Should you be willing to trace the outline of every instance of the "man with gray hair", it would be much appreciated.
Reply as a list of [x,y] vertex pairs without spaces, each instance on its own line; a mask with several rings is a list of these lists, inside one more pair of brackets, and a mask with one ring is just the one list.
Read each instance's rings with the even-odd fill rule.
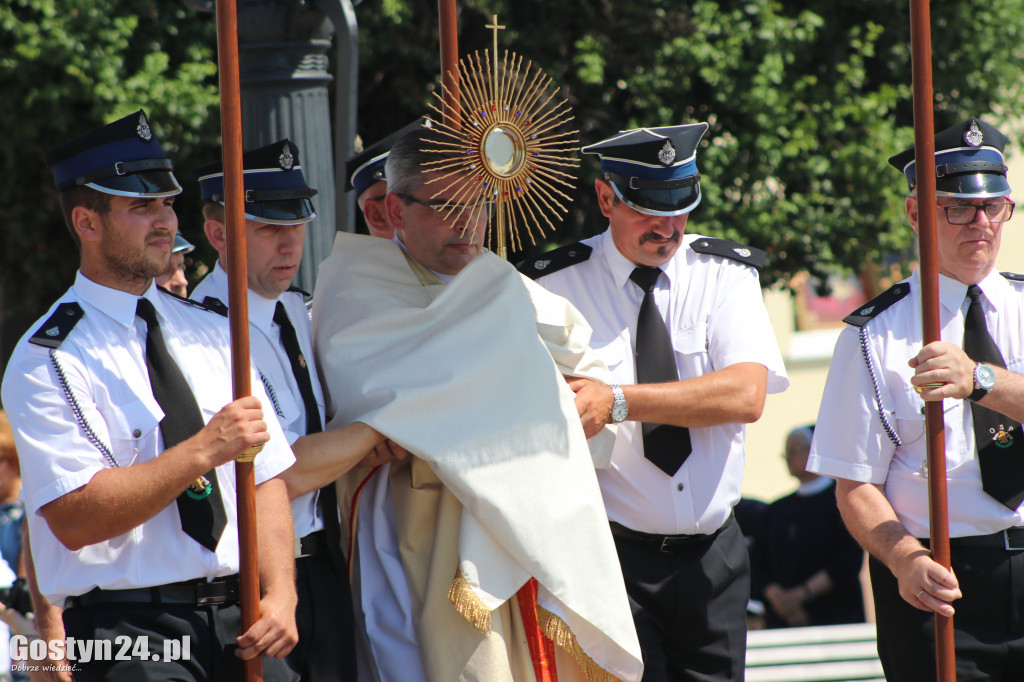
[[[920,270],[847,316],[829,371],[807,469],[837,479],[837,501],[849,531],[869,553],[880,658],[888,680],[935,679],[936,662],[933,615],[954,616],[957,680],[1019,680],[1024,594],[1024,442],[1021,438],[1024,388],[1024,276],[998,272],[996,264],[1003,226],[1014,210],[1003,152],[1007,137],[987,122],[972,117],[935,135],[934,158],[919,167],[913,146],[891,157],[888,163],[905,175],[909,193],[904,207],[912,230],[919,231],[918,173],[935,173],[940,340],[923,345]],[[930,549],[929,482],[924,409],[926,401],[943,401],[946,469],[948,492],[948,525],[951,571],[933,559]]]
[[534,680],[546,666],[556,665],[561,679],[639,679],[643,666],[594,471],[595,463],[607,465],[610,428],[587,440],[565,375],[606,379],[606,371],[589,350],[589,329],[574,308],[523,279],[510,265],[482,248],[487,212],[458,206],[448,178],[427,165],[439,159],[437,133],[421,128],[398,140],[387,161],[386,217],[396,230],[393,241],[339,232],[333,254],[322,264],[313,301],[314,349],[328,398],[328,430],[361,420],[412,455],[373,470],[355,469],[338,486],[342,510],[353,510],[348,526],[355,607],[364,645],[362,666],[380,680]]

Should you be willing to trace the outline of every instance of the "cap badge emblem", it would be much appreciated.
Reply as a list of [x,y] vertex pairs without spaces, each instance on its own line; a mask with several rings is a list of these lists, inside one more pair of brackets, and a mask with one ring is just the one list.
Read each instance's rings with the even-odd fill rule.
[[151,128],[144,113],[140,114],[139,121],[136,130],[138,137],[147,142],[151,140],[153,136]]
[[751,250],[744,248],[734,248],[733,251],[740,256],[746,258],[751,256]]
[[969,128],[964,133],[963,140],[972,147],[980,147],[984,138],[983,134],[978,125],[976,120],[972,119]]
[[288,145],[284,144],[278,160],[281,168],[284,170],[290,170],[293,168],[295,159],[290,150]]
[[676,151],[670,140],[666,139],[663,146],[658,153],[658,158],[661,163],[666,166],[670,166],[675,161],[676,155]]
[[541,271],[547,268],[550,264],[552,260],[540,260],[535,262],[534,267],[537,270]]

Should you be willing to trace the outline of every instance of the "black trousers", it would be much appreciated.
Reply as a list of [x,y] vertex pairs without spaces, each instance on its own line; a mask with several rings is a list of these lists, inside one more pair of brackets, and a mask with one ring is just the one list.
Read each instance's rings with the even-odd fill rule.
[[699,682],[722,681],[740,681],[744,679],[746,641],[746,609],[750,587],[750,567],[745,543],[737,522],[731,519],[712,540],[663,553],[655,543],[616,537],[615,541],[644,660],[643,682],[688,681]]
[[[240,632],[241,612],[239,605],[209,606],[136,604],[114,603],[83,606],[66,609],[63,614],[66,636],[86,641],[105,640],[112,642],[112,654],[121,654],[121,660],[67,661],[74,666],[74,682],[132,682],[151,681],[240,682],[244,679],[243,661],[234,654],[237,650],[236,638]],[[263,679],[267,682],[295,682],[299,678],[288,667],[284,660],[263,657]],[[183,642],[185,637],[189,638],[187,661],[183,654],[180,660],[166,660],[165,640]],[[145,653],[135,647],[144,640],[149,644]]]
[[[951,564],[964,597],[953,604],[955,611],[953,619],[956,654],[956,674],[958,682],[981,680],[1018,682],[1024,677],[1024,551],[1010,551],[1000,548],[954,546],[951,546]],[[918,610],[903,600],[898,591],[898,581],[882,563],[871,557],[870,568],[876,614],[879,656],[888,682],[932,681],[936,679],[934,620],[932,613]]]
[[326,553],[296,559],[298,602],[296,617],[300,641],[286,659],[291,669],[300,675],[303,682],[355,682],[357,677],[355,651],[353,605],[347,575],[338,575],[330,556]]

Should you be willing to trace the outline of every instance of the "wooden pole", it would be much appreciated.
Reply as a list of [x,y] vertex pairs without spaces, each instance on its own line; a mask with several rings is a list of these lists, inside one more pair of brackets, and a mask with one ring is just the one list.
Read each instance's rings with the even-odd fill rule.
[[[246,250],[244,212],[240,83],[239,72],[237,14],[235,0],[217,0],[216,7],[224,179],[224,196],[227,237],[227,270],[229,274],[229,320],[231,340],[233,395],[235,399],[251,395]],[[259,620],[259,590],[254,473],[253,461],[235,460],[240,571],[241,632],[245,632]],[[260,682],[262,678],[262,658],[258,656],[244,663],[245,682]]]
[[444,87],[443,108],[444,124],[455,129],[460,129],[460,104],[458,87],[459,83],[458,58],[458,41],[455,0],[438,0],[439,18],[440,57],[441,61],[442,81]]
[[[937,240],[936,233],[936,190],[932,71],[931,64],[930,8],[928,0],[910,0],[915,148],[919,227],[923,338],[925,344],[941,340],[939,313]],[[943,401],[928,401],[925,407],[928,469],[930,546],[933,559],[946,568],[950,568],[946,466],[943,409]],[[937,682],[956,682],[953,618],[936,613],[934,617],[936,646]]]

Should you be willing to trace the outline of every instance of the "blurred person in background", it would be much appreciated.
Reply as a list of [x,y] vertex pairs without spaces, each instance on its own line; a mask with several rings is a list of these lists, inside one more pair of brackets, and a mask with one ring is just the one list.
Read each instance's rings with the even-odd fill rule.
[[859,575],[864,556],[860,547],[845,528],[836,503],[834,480],[807,471],[806,466],[814,429],[813,425],[794,428],[786,437],[785,459],[789,472],[800,484],[796,491],[768,505],[764,513],[754,554],[756,571],[763,583],[761,597],[766,607],[766,623],[768,628],[864,622],[864,607]]

